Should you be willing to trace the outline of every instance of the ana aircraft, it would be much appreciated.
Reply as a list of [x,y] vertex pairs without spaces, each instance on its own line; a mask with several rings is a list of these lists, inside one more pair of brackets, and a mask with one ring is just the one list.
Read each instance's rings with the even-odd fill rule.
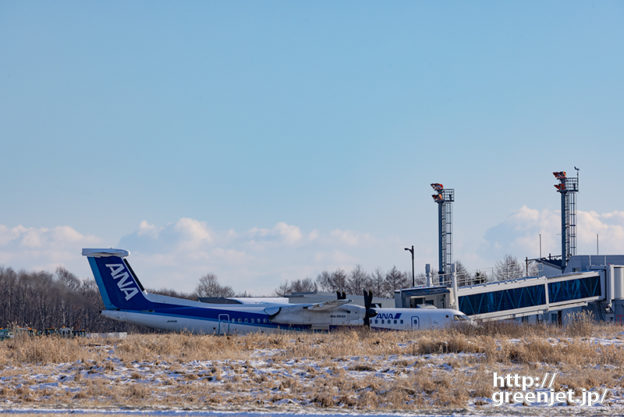
[[363,307],[350,304],[351,300],[344,299],[312,304],[261,303],[253,304],[210,304],[180,298],[150,294],[143,287],[126,259],[130,252],[119,249],[83,249],[82,254],[87,257],[100,292],[105,308],[100,314],[115,320],[130,322],[155,328],[202,333],[228,334],[232,333],[269,332],[284,330],[327,330],[344,327],[362,326],[368,311]]
[[[371,308],[373,296],[372,292],[364,290],[364,299],[365,307],[368,313],[364,319],[364,324],[375,330],[414,330],[435,329],[452,326],[461,323],[475,324],[465,314],[458,310],[450,309],[441,309],[431,306],[419,308],[381,308],[379,307]],[[338,299],[346,299],[346,294],[342,293],[338,293]]]
[[141,284],[126,258],[130,252],[120,249],[83,249],[82,254],[87,257],[106,309],[100,313],[109,318],[167,330],[222,334],[258,332],[271,332],[283,330],[330,330],[338,328],[368,326],[372,329],[387,330],[411,330],[439,328],[469,319],[458,310],[418,308],[410,309],[372,308],[372,292],[364,292],[365,307],[351,304],[344,293],[338,293],[338,299],[320,303],[288,304],[285,300],[237,299],[240,304],[212,304],[191,300],[148,293]]
[[381,330],[407,330],[434,329],[446,327],[461,323],[473,323],[464,313],[457,310],[451,309],[423,308],[374,308],[377,313],[374,317],[370,318],[370,328]]

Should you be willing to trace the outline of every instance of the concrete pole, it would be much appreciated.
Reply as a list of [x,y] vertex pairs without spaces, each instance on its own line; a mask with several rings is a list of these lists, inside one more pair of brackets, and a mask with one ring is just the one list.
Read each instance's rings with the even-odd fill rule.
[[456,268],[454,263],[452,264],[451,265],[452,283],[453,291],[453,301],[454,305],[453,307],[454,309],[458,309],[458,288],[457,283]]

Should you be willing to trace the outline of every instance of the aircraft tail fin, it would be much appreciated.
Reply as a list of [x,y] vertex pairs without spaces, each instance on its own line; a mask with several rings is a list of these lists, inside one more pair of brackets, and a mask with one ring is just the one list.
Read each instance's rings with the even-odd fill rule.
[[113,310],[118,309],[145,310],[149,309],[153,303],[146,298],[144,289],[134,272],[125,258],[129,255],[129,252],[119,249],[82,249],[82,255],[87,257],[106,309]]

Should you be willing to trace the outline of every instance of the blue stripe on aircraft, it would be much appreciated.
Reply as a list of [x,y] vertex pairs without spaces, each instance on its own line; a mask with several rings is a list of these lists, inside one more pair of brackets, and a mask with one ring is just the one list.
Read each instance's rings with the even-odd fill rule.
[[88,261],[92,270],[95,279],[98,286],[106,309],[116,309],[110,300],[110,299],[98,267],[94,257],[88,257]]
[[[305,330],[309,330],[313,327],[310,325],[298,325],[283,323],[277,323],[269,321],[267,323],[259,322],[254,323],[241,321],[242,322],[235,321],[231,316],[229,320],[221,320],[212,316],[208,316],[197,314],[185,314],[168,312],[161,310],[145,311],[126,309],[122,309],[117,311],[132,313],[144,314],[148,316],[163,316],[190,319],[198,319],[211,322],[220,323],[227,323],[233,325],[245,325],[257,327],[261,327],[278,329]],[[217,312],[217,315],[225,315],[232,316],[229,310],[221,310],[190,307],[190,309],[199,310],[194,313],[198,313],[202,310],[212,310]],[[239,314],[236,320],[247,318],[252,318],[251,316],[243,314]],[[268,314],[262,317],[269,320]],[[337,326],[330,326],[330,328],[337,328]],[[258,314],[254,314],[254,319]]]

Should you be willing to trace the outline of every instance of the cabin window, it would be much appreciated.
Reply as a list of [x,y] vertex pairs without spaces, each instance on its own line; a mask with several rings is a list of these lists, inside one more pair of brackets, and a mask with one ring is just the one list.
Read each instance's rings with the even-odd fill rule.
[[400,321],[400,324],[403,324],[404,322],[402,318]]
[[381,324],[384,324],[385,323],[383,318],[381,321]]
[[394,323],[395,324],[397,324],[397,320],[395,318]]

